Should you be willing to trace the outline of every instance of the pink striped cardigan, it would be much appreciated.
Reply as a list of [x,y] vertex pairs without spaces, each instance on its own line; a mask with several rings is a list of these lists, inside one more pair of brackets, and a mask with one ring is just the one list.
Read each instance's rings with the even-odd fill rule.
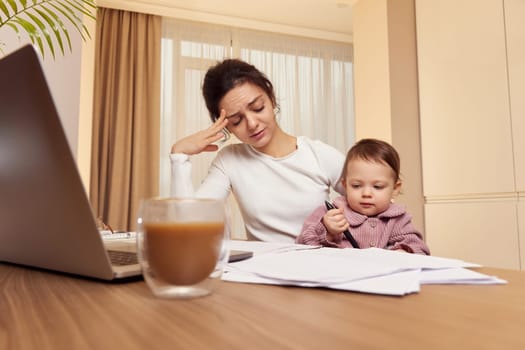
[[[344,197],[338,197],[334,202],[338,208],[344,208],[344,214],[350,225],[349,230],[358,243],[360,248],[376,247],[393,250],[402,249],[408,252],[422,254],[430,255],[430,250],[424,242],[420,233],[413,225],[411,221],[412,216],[406,212],[405,208],[397,204],[391,204],[387,210],[373,217],[368,217],[358,213],[349,208]],[[296,242],[301,244],[316,245],[321,245],[330,247],[351,248],[351,245],[342,234],[334,241],[327,241],[326,229],[322,222],[322,218],[327,211],[324,205],[319,207],[308,217],[304,223],[301,234],[297,237]]]

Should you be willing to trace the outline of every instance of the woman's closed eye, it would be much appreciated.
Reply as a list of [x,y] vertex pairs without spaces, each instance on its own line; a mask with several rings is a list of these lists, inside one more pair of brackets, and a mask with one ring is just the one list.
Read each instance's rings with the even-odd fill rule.
[[[237,126],[241,123],[245,116],[243,115],[245,114],[237,114],[239,115],[235,115],[228,118],[232,126]],[[260,113],[265,109],[265,105],[263,104],[262,106],[258,107],[253,107],[251,110],[256,113]]]
[[238,126],[241,122],[243,118],[243,116],[241,115],[237,115],[228,118],[230,123],[234,126]]
[[253,107],[253,112],[254,110],[257,114],[258,113],[262,112],[265,108],[265,107],[263,104],[262,106],[254,108]]

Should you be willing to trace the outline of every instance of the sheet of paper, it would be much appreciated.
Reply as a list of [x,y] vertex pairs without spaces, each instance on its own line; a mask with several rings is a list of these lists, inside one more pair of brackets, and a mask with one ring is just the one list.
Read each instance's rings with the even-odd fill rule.
[[496,277],[485,275],[468,269],[479,265],[455,259],[404,253],[375,248],[363,249],[338,249],[282,243],[272,243],[241,241],[232,241],[230,247],[234,249],[254,251],[254,257],[250,259],[228,265],[223,276],[223,280],[235,282],[287,285],[306,287],[319,287],[367,293],[399,296],[419,292],[421,284],[501,284],[507,282]]
[[446,269],[428,270],[422,271],[420,279],[420,284],[506,284],[506,281],[493,276],[483,274],[476,271],[460,268],[454,268],[450,269]]
[[348,291],[396,296],[401,296],[412,293],[416,293],[420,291],[419,276],[419,270],[408,271],[367,279],[357,281],[338,284],[329,284],[325,285],[321,284],[304,283],[270,279],[254,275],[248,272],[231,269],[224,273],[222,280],[232,282],[280,285],[291,285],[301,287],[318,287]]
[[381,261],[390,264],[394,264],[400,268],[413,269],[411,268],[430,269],[454,268],[463,267],[467,268],[474,267],[480,267],[480,265],[456,259],[447,258],[417,254],[412,254],[399,252],[385,249],[373,248],[369,248],[367,249],[341,249],[347,254],[353,258],[366,260]]
[[290,251],[262,254],[235,264],[236,268],[261,277],[292,282],[318,283],[323,285],[349,282],[372,277],[387,275],[404,270],[396,265],[389,265],[379,260],[354,258],[345,254],[344,250],[331,248]]
[[254,252],[254,255],[258,255],[270,253],[284,252],[289,251],[295,250],[310,249],[317,249],[317,246],[303,245],[291,243],[267,242],[257,241],[235,240],[231,240],[229,243],[230,249],[241,250],[246,250]]

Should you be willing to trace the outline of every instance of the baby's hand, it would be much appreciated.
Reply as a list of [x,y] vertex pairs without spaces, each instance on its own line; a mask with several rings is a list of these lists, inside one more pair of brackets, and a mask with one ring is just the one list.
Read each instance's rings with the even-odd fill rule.
[[326,211],[328,212],[323,216],[322,221],[323,225],[327,228],[327,239],[330,241],[339,241],[341,235],[344,230],[348,229],[349,225],[346,219],[343,214],[343,210],[338,208],[337,208]]

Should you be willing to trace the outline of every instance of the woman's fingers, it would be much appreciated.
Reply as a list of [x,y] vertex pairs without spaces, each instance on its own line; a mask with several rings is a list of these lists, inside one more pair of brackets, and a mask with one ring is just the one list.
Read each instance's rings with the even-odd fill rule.
[[203,151],[208,152],[210,152],[217,151],[219,147],[218,146],[213,144],[210,144],[206,146],[203,150]]
[[220,116],[219,117],[215,122],[213,125],[217,127],[220,131],[221,130],[226,127],[228,123],[228,119],[226,118],[226,114],[225,110],[221,110]]
[[205,132],[205,137],[210,143],[215,142],[219,140],[225,136],[222,130],[227,127],[228,121],[226,118],[225,110],[221,110],[221,113],[219,117]]
[[217,151],[219,147],[215,144],[214,143],[224,138],[224,134],[221,132],[219,132],[207,138],[206,143],[203,148],[202,151],[206,152],[210,152]]
[[199,153],[205,151],[217,151],[219,146],[212,144],[226,137],[224,136],[223,129],[227,127],[228,122],[225,111],[221,109],[221,113],[219,117],[211,126],[196,133],[188,136],[178,141],[172,146],[171,153],[184,153],[190,155]]

